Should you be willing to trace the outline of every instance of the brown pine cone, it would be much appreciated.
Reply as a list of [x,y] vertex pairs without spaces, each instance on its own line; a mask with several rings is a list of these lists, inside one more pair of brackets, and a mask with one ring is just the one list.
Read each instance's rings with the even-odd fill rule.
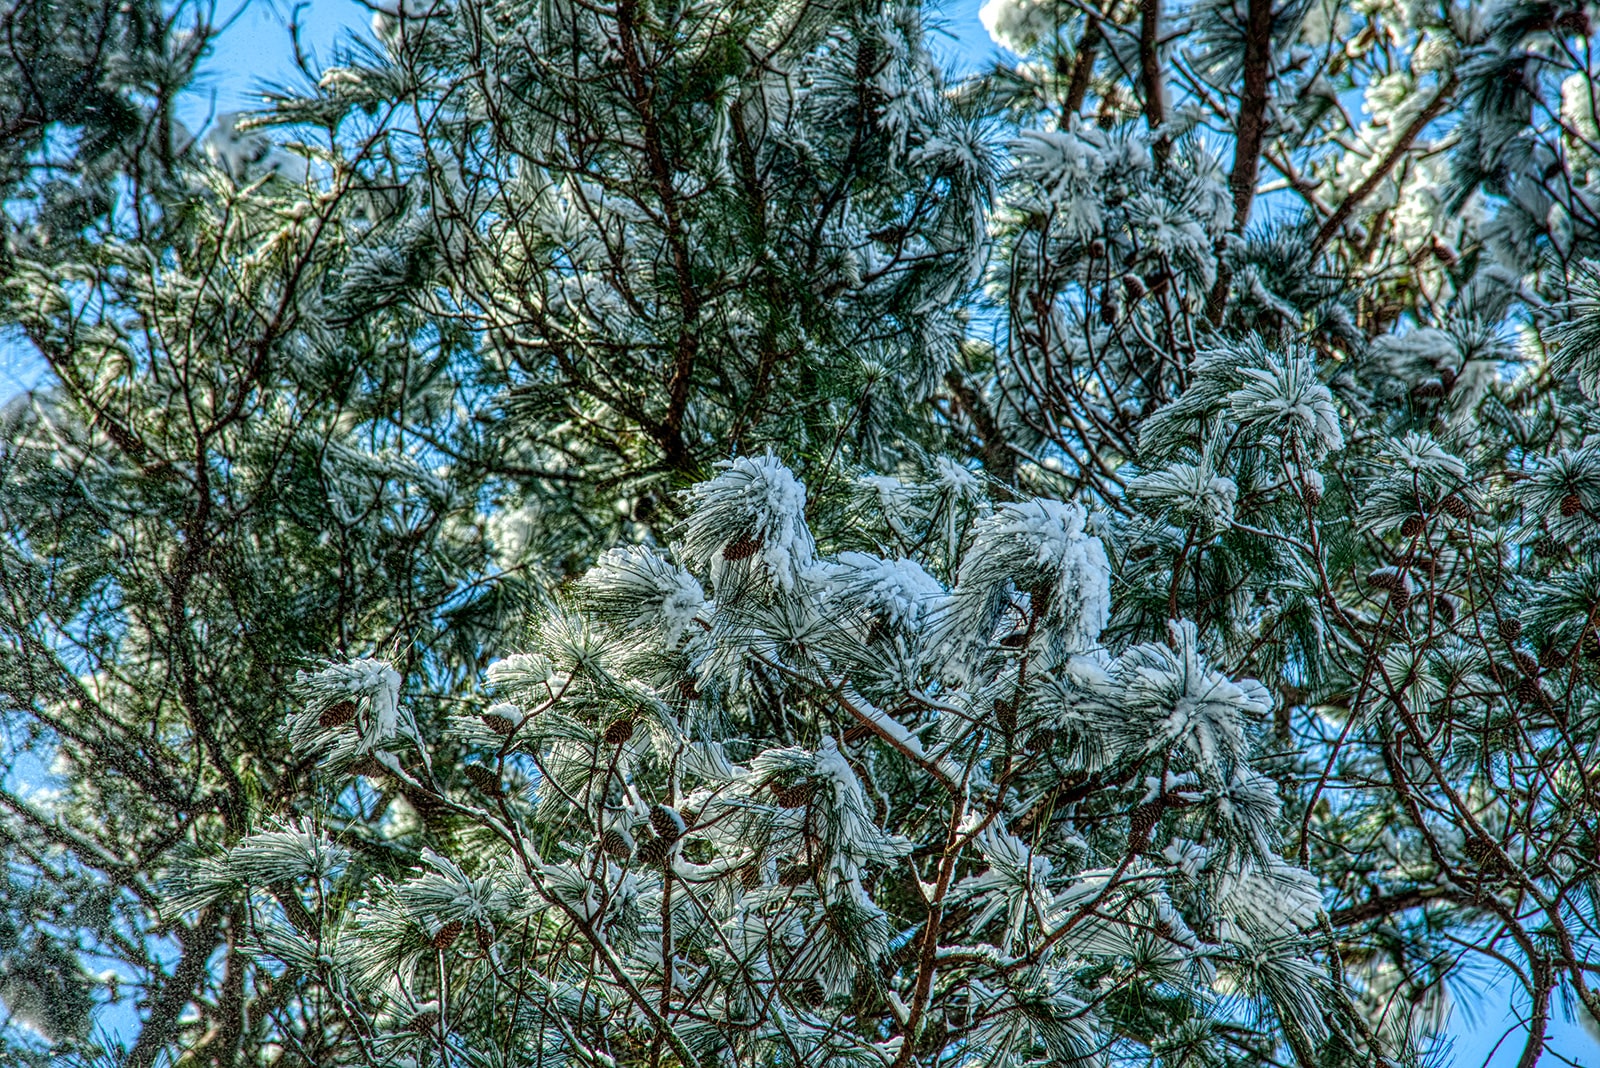
[[765,539],[753,534],[746,534],[727,543],[723,549],[723,558],[728,561],[739,561],[747,559],[759,552],[763,546]]
[[463,767],[463,772],[474,785],[487,796],[494,798],[504,797],[506,792],[498,775],[490,769],[482,765],[470,764]]
[[1539,663],[1532,655],[1522,650],[1513,650],[1512,658],[1518,670],[1524,675],[1531,677],[1537,677],[1539,670]]
[[1552,645],[1542,650],[1539,654],[1538,660],[1539,666],[1545,669],[1559,669],[1567,663],[1568,658],[1567,654],[1556,646]]
[[1393,591],[1403,588],[1403,581],[1400,575],[1391,568],[1381,568],[1371,572],[1367,577],[1367,582],[1374,587]]
[[657,837],[648,837],[639,842],[636,852],[636,856],[640,863],[652,866],[659,866],[664,864],[671,856],[673,845],[671,841]]
[[1412,598],[1410,593],[1403,588],[1390,592],[1389,601],[1397,614],[1406,612],[1410,607]]
[[1533,549],[1536,556],[1548,558],[1560,555],[1563,548],[1562,544],[1553,537],[1546,535],[1534,542]]
[[1159,821],[1164,808],[1164,802],[1159,798],[1136,806],[1130,814],[1129,848],[1131,852],[1141,852],[1148,843],[1151,833]]
[[652,828],[661,838],[671,842],[682,836],[686,829],[686,824],[682,816],[674,809],[665,805],[658,804],[651,807],[649,818]]
[[620,717],[613,720],[605,727],[603,736],[606,743],[615,746],[625,745],[634,735],[634,723],[629,717]]
[[803,780],[789,785],[774,785],[773,791],[777,804],[784,808],[802,808],[809,804],[816,792],[816,784],[808,780]]
[[1446,514],[1458,520],[1465,520],[1471,517],[1472,512],[1471,508],[1463,498],[1456,494],[1449,494],[1440,503],[1440,507]]
[[430,1010],[418,1013],[412,1017],[407,1026],[408,1030],[424,1034],[432,1033],[437,1029],[441,1017],[438,1012]]
[[600,839],[600,847],[603,852],[617,860],[625,862],[632,858],[632,849],[627,835],[614,828],[606,831]]
[[475,940],[480,951],[486,953],[492,948],[493,938],[492,931],[486,923],[477,921],[474,925]]
[[497,714],[483,713],[480,717],[481,721],[495,733],[502,736],[510,736],[516,729],[517,723],[510,718]]
[[790,888],[805,884],[812,876],[814,870],[812,864],[786,863],[779,865],[777,874],[779,886]]
[[762,876],[759,865],[753,861],[739,869],[740,886],[747,892],[752,892],[760,888],[762,884]]
[[1522,632],[1522,625],[1519,619],[1512,617],[1501,617],[1496,624],[1498,635],[1506,642],[1513,642],[1519,639]]
[[1405,518],[1400,527],[1400,532],[1404,537],[1413,538],[1422,534],[1426,526],[1426,520],[1422,515],[1414,513]]
[[1517,700],[1524,705],[1533,706],[1539,706],[1545,703],[1545,694],[1538,681],[1532,678],[1524,678],[1518,682],[1515,692]]
[[357,707],[355,703],[349,700],[342,700],[327,708],[319,717],[318,722],[322,728],[334,728],[345,725],[353,720],[357,711]]
[[442,926],[432,939],[431,944],[436,949],[448,949],[456,940],[465,928],[463,922],[459,920],[452,920]]
[[1445,392],[1443,383],[1437,379],[1427,379],[1415,385],[1411,391],[1411,396],[1417,400],[1431,400],[1441,398]]
[[806,1002],[814,1006],[823,1004],[826,999],[826,989],[820,980],[815,977],[809,977],[802,984],[802,994]]
[[1560,504],[1560,514],[1565,518],[1572,518],[1583,511],[1582,499],[1575,493],[1569,493],[1562,498]]
[[994,708],[997,724],[1003,732],[1009,734],[1015,731],[1017,724],[1017,714],[1015,704],[1003,698],[994,701]]
[[1323,499],[1323,494],[1318,488],[1308,483],[1303,486],[1303,494],[1306,501],[1313,507],[1319,506]]

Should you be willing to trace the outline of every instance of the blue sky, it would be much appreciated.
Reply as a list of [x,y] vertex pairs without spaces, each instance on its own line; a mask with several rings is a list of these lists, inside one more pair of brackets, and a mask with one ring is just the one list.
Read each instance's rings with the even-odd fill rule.
[[[311,56],[313,69],[333,61],[339,41],[348,33],[367,35],[371,9],[356,0],[322,0],[298,5],[247,0],[216,43],[197,86],[179,115],[192,130],[203,131],[212,115],[260,107],[262,86],[274,83],[295,84],[298,79],[289,29],[291,12],[300,20],[300,47]],[[1521,1033],[1502,1039],[1516,1024],[1516,1010],[1526,1010],[1526,999],[1513,999],[1508,985],[1483,988],[1480,974],[1480,997],[1467,995],[1452,1018],[1453,1049],[1439,1064],[1512,1068],[1523,1050]],[[950,68],[967,71],[985,63],[999,52],[977,18],[981,0],[934,0],[935,52]],[[1544,1063],[1600,1066],[1600,1047],[1557,1006],[1551,1053]],[[39,365],[21,346],[0,337],[0,401],[39,381]],[[125,1017],[101,1021],[119,1031],[132,1021]]]

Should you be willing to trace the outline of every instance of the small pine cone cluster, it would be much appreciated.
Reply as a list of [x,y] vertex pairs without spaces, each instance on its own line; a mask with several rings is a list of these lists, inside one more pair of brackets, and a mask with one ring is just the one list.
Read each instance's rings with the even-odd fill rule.
[[355,717],[357,710],[356,704],[349,700],[342,700],[326,708],[319,717],[318,722],[320,727],[327,729],[337,728],[351,722]]
[[621,862],[625,862],[632,858],[633,851],[629,836],[617,829],[613,828],[606,831],[600,839],[600,849],[606,854]]
[[740,536],[727,543],[723,549],[723,558],[728,561],[740,561],[750,558],[760,551],[764,543],[764,539],[752,533]]
[[433,937],[431,941],[433,948],[441,950],[448,949],[457,940],[464,928],[464,923],[459,920],[452,920],[443,925]]
[[1458,520],[1467,520],[1472,515],[1472,510],[1469,504],[1460,496],[1456,494],[1448,494],[1440,503],[1441,510],[1451,517]]
[[791,784],[774,784],[772,790],[776,803],[782,808],[801,808],[807,806],[816,794],[816,783],[803,779]]
[[631,718],[624,716],[612,720],[604,729],[603,736],[606,743],[613,746],[625,745],[633,736],[635,728]]
[[492,798],[500,798],[505,796],[505,790],[499,776],[489,768],[482,765],[470,764],[463,767],[463,772],[466,776],[481,792]]

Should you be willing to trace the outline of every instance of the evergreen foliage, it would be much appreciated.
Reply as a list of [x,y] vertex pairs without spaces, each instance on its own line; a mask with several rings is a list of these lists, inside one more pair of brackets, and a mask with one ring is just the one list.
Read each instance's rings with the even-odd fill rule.
[[0,180],[5,198],[0,327],[47,368],[43,384],[0,410],[0,847],[0,1062],[21,1064],[216,1065],[1424,1065],[1477,978],[1524,1019],[1521,1065],[1536,1064],[1555,1015],[1600,1020],[1600,829],[1600,227],[1591,10],[1575,5],[1236,0],[987,0],[982,17],[1010,52],[975,77],[950,81],[931,59],[922,9],[902,1],[412,0],[376,9],[371,34],[251,112],[190,133],[173,116],[215,31],[205,6],[14,0],[0,14]]

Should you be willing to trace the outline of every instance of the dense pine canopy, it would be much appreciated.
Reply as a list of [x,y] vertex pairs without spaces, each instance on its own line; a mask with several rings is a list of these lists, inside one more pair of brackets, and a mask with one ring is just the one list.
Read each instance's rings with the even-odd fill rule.
[[1589,6],[1281,0],[987,0],[982,17],[1004,53],[975,76],[952,77],[932,59],[929,13],[900,0],[405,0],[263,107],[189,132],[175,116],[218,29],[210,6],[140,0],[9,0],[0,10],[0,338],[45,368],[0,414],[0,1063],[124,1066],[766,1066],[1415,1065],[1438,1063],[1449,1013],[1484,990],[1515,1007],[1521,1067],[1538,1063],[1555,1020],[1600,1021],[1600,143]]

